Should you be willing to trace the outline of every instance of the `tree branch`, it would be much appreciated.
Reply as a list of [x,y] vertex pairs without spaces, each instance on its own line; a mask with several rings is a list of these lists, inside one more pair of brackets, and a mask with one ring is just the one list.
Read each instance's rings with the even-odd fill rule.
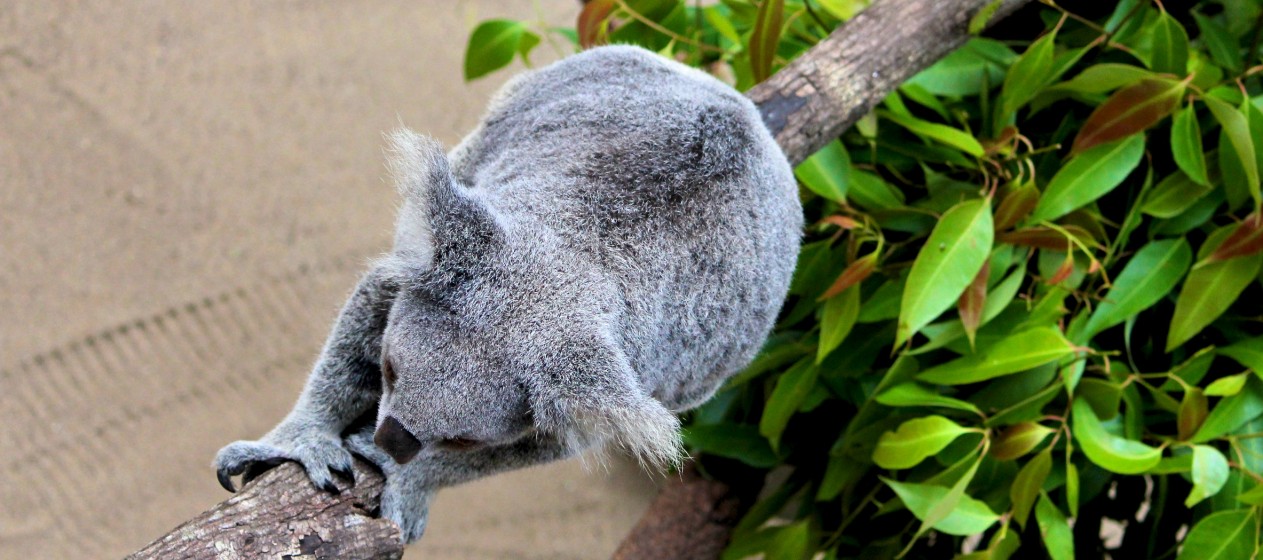
[[238,493],[130,556],[126,560],[201,559],[241,560],[259,558],[319,558],[358,560],[402,558],[403,552],[399,529],[392,522],[375,517],[384,480],[381,474],[368,463],[356,457],[354,466],[355,488],[339,482],[340,496],[314,488],[303,469],[293,462],[273,468],[249,483]]
[[[749,92],[789,160],[796,164],[839,135],[907,79],[968,40],[967,26],[970,19],[993,0],[880,0],[775,75]],[[318,558],[402,558],[398,529],[388,521],[374,518],[383,479],[370,465],[358,460],[355,469],[358,485],[336,497],[315,489],[299,466],[289,464],[270,470],[228,499],[129,557],[136,560],[153,558],[226,559],[312,555]],[[740,517],[746,500],[722,482],[707,480],[688,472],[666,487],[614,556],[620,560],[679,558],[714,558],[726,543],[730,531]],[[1003,0],[992,21],[1000,19],[1029,0]]]
[[[828,37],[747,94],[760,109],[768,126],[790,161],[796,165],[845,131],[905,81],[962,45],[969,39],[968,26],[970,19],[994,0],[881,0],[832,32]],[[1030,0],[1003,0],[990,21],[994,23]]]

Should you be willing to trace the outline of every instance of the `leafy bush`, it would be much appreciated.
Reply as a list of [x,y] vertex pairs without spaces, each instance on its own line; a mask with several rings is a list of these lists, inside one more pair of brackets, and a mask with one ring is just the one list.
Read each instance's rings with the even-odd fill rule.
[[[1032,5],[904,84],[861,122],[797,168],[809,226],[790,296],[774,334],[757,360],[689,419],[686,439],[705,470],[721,479],[745,468],[768,473],[762,495],[737,527],[726,557],[920,557],[1005,558],[1018,551],[1024,556],[1146,558],[1248,558],[1258,552],[1263,494],[1263,218],[1259,210],[1263,149],[1263,84],[1257,76],[1263,13],[1255,0],[1122,1]],[[471,79],[530,51],[544,34],[575,44],[636,43],[715,72],[745,90],[811,46],[864,6],[858,0],[727,0],[701,8],[679,0],[595,0],[585,5],[575,30],[540,30],[515,22],[484,22],[470,42]]]

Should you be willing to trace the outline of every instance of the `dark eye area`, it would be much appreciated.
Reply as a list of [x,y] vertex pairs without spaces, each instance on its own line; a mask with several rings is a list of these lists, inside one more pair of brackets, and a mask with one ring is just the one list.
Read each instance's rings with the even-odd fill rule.
[[383,357],[381,365],[382,376],[385,384],[388,389],[393,390],[396,382],[396,373],[392,361],[387,357]]
[[482,445],[484,442],[469,438],[458,437],[456,438],[448,438],[440,441],[440,445],[445,448],[452,450],[468,450],[476,448]]

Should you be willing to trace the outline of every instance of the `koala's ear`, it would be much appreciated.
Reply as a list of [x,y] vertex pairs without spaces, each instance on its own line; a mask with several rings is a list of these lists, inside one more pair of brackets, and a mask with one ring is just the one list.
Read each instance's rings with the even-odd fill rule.
[[497,239],[499,229],[491,212],[466,194],[453,176],[447,156],[440,144],[431,138],[400,128],[389,134],[389,167],[395,183],[404,201],[398,220],[396,238],[397,247],[409,253],[418,254],[428,261],[436,260],[446,248],[461,247],[476,249],[470,245]]
[[677,416],[641,389],[633,373],[623,360],[612,358],[605,363],[570,364],[578,367],[561,375],[544,377],[542,386],[533,387],[532,408],[539,428],[560,438],[574,454],[612,444],[621,447],[634,455],[645,468],[660,471],[679,464],[683,456],[679,432],[680,424]]

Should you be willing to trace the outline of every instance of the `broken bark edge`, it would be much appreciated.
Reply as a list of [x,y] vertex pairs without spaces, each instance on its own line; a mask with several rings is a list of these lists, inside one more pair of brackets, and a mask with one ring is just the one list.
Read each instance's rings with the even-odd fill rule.
[[216,559],[279,558],[398,559],[404,556],[400,530],[393,522],[376,517],[384,479],[374,466],[357,457],[353,469],[356,484],[352,488],[346,480],[338,480],[339,495],[335,495],[315,488],[299,464],[288,462],[266,472],[246,485],[236,494],[130,556],[127,560],[185,558],[190,559]]

